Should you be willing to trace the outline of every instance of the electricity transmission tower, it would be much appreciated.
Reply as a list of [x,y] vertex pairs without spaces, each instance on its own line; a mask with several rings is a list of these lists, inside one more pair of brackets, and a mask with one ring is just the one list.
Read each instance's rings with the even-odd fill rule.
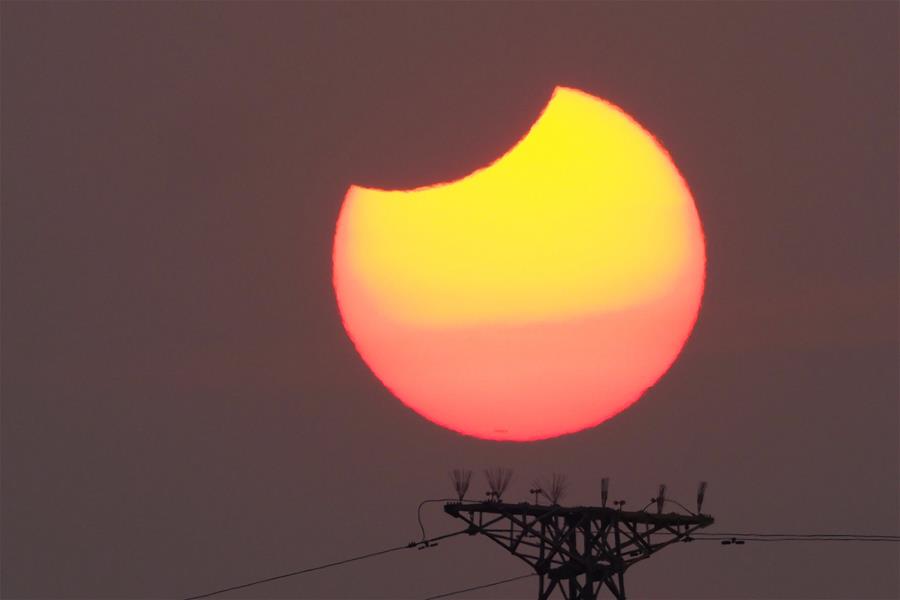
[[504,503],[500,497],[509,482],[509,473],[501,475],[487,473],[491,489],[486,502],[463,501],[465,490],[459,495],[459,501],[445,504],[445,513],[467,522],[469,535],[484,535],[529,565],[539,577],[538,600],[548,600],[557,589],[566,600],[595,600],[605,586],[616,600],[625,600],[624,572],[632,565],[675,542],[690,541],[690,533],[713,524],[713,517],[700,514],[706,483],[699,485],[697,514],[662,513],[665,502],[665,485],[660,486],[658,496],[650,501],[656,504],[657,512],[622,510],[623,501],[615,502],[616,508],[607,507],[608,479],[603,479],[602,506],[561,506],[556,502],[562,494],[563,480],[555,477],[549,493],[539,488],[531,490],[535,495],[542,494],[550,504],[526,503]]

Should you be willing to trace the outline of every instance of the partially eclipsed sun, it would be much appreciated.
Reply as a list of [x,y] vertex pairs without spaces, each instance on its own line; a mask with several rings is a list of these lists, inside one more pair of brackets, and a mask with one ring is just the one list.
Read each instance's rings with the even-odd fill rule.
[[577,90],[558,87],[541,116],[523,139],[494,163],[456,181],[405,191],[349,187],[337,224],[334,249],[334,285],[343,323],[362,358],[382,382],[406,405],[438,425],[478,438],[525,441],[554,437],[600,424],[628,407],[669,368],[684,344],[696,320],[704,287],[705,255],[703,232],[690,191],[666,151],[651,135],[615,105]]

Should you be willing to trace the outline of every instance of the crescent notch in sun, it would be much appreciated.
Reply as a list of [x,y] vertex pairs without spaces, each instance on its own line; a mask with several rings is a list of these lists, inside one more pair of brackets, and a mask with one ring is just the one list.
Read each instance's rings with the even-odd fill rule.
[[466,435],[495,440],[537,440],[582,430],[607,420],[632,404],[667,371],[683,346],[697,318],[704,286],[705,250],[701,225],[690,191],[667,152],[656,139],[619,108],[599,98],[571,88],[557,87],[542,114],[521,141],[495,162],[459,180],[411,190],[384,190],[353,186],[347,191],[336,227],[333,258],[334,289],[344,325],[360,356],[382,383],[407,406],[433,422]]

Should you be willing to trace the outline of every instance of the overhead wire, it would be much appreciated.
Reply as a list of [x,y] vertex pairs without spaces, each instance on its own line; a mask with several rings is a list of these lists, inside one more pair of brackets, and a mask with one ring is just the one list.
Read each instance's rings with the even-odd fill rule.
[[792,537],[770,538],[756,538],[751,536],[737,537],[696,537],[692,536],[690,541],[705,542],[727,542],[743,544],[745,542],[853,542],[881,542],[900,543],[900,538],[837,538],[815,537]]
[[475,591],[508,583],[515,581],[537,576],[536,572],[495,581],[488,583],[438,594],[437,595],[429,596],[422,600],[436,600],[444,598],[448,598],[456,595],[471,591]]
[[716,536],[741,537],[780,537],[803,538],[818,538],[822,537],[835,538],[889,538],[900,539],[900,535],[896,534],[869,534],[847,533],[767,533],[745,532],[702,532],[697,535]]
[[417,517],[418,523],[421,531],[423,542],[426,538],[426,533],[424,525],[422,518],[422,509],[425,505],[430,503],[445,502],[450,502],[454,503],[459,500],[452,498],[438,498],[436,499],[428,499],[424,500],[418,505],[417,512]]
[[438,536],[425,540],[414,542],[340,560],[324,564],[293,571],[240,584],[184,598],[184,600],[198,600],[224,593],[267,583],[346,564],[370,558],[416,547],[427,547],[439,540],[456,536],[467,532],[466,529]]

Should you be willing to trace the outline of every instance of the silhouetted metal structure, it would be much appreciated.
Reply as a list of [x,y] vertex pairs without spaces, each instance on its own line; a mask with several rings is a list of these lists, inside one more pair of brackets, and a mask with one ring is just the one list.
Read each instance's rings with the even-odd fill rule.
[[[652,500],[659,506],[656,513],[620,510],[624,502],[617,502],[618,508],[602,506],[581,506],[571,507],[525,503],[503,503],[497,494],[489,502],[451,502],[444,506],[445,512],[468,523],[468,534],[484,535],[530,565],[539,577],[539,600],[548,600],[557,589],[566,600],[595,600],[605,585],[617,600],[625,599],[624,573],[631,566],[672,543],[690,540],[690,533],[714,523],[712,516],[697,514],[662,513],[665,490],[661,485],[660,494]],[[703,484],[698,500],[698,513],[702,500]]]

